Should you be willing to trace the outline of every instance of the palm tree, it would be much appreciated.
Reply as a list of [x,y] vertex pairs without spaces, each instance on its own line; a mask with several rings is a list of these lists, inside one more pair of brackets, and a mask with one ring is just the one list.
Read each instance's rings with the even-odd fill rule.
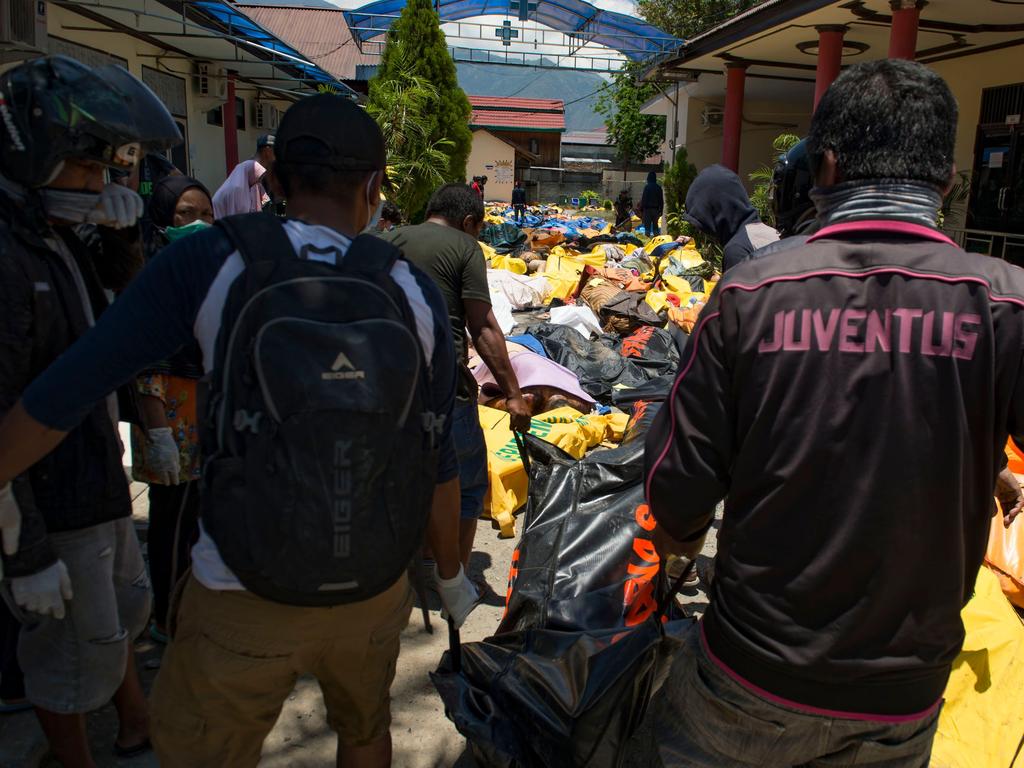
[[437,109],[438,93],[430,83],[417,76],[402,73],[398,78],[375,83],[373,96],[366,109],[378,123],[384,136],[388,159],[388,176],[394,185],[393,200],[409,217],[415,216],[424,205],[432,189],[445,181],[445,175],[453,142],[447,139],[429,140],[431,114]]
[[[748,178],[754,183],[754,190],[751,196],[751,202],[757,210],[762,221],[770,226],[774,226],[774,216],[771,205],[773,190],[772,185],[774,173],[774,164],[770,166],[766,165],[751,173]],[[773,150],[776,157],[786,153],[801,140],[799,136],[786,133],[776,137],[773,142]]]

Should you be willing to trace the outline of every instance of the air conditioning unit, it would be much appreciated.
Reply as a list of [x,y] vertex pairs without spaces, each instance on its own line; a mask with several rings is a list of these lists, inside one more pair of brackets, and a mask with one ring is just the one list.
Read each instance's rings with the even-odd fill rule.
[[260,101],[254,102],[253,115],[253,123],[256,129],[263,130],[273,131],[277,129],[280,121],[281,113],[277,107],[271,104]]
[[227,85],[226,74],[223,68],[217,67],[208,62],[196,62],[196,74],[194,80],[196,94],[201,97],[224,99],[227,94]]
[[720,127],[724,119],[724,111],[720,109],[710,108],[706,107],[701,114],[701,123],[704,129],[708,129],[714,127]]
[[[10,51],[22,51],[45,52],[47,47],[47,3],[43,0],[0,0],[0,47],[3,51],[4,60],[11,60]],[[24,58],[22,55],[13,58]]]

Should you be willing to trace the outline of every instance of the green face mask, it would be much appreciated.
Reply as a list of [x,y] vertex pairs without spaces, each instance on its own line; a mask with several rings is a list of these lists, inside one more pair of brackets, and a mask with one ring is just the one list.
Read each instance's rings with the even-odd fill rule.
[[201,220],[197,220],[187,225],[178,227],[168,227],[163,231],[169,242],[173,242],[183,237],[197,232],[209,227],[211,225]]

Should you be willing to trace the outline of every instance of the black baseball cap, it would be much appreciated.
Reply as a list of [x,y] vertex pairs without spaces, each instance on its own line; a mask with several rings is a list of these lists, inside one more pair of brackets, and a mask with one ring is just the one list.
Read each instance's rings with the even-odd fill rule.
[[275,134],[264,134],[257,139],[256,146],[257,150],[267,147],[275,147]]
[[325,165],[338,171],[370,171],[383,170],[386,165],[386,152],[383,135],[377,124],[366,111],[347,98],[332,94],[317,94],[300,100],[287,110],[276,133],[275,154],[277,163],[286,163]]

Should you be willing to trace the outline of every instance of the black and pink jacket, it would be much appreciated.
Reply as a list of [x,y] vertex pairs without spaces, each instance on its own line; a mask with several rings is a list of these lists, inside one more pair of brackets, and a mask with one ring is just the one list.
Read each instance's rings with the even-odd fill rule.
[[788,251],[738,265],[723,278],[701,315],[669,402],[651,427],[647,441],[647,497],[657,521],[677,540],[693,540],[709,528],[717,502],[726,497],[710,605],[702,622],[707,652],[733,677],[767,697],[816,712],[898,719],[926,714],[939,700],[964,636],[959,612],[970,596],[985,551],[993,504],[993,490],[1008,433],[1024,440],[1024,271],[1002,261],[964,252],[935,230],[892,221],[834,225]]

